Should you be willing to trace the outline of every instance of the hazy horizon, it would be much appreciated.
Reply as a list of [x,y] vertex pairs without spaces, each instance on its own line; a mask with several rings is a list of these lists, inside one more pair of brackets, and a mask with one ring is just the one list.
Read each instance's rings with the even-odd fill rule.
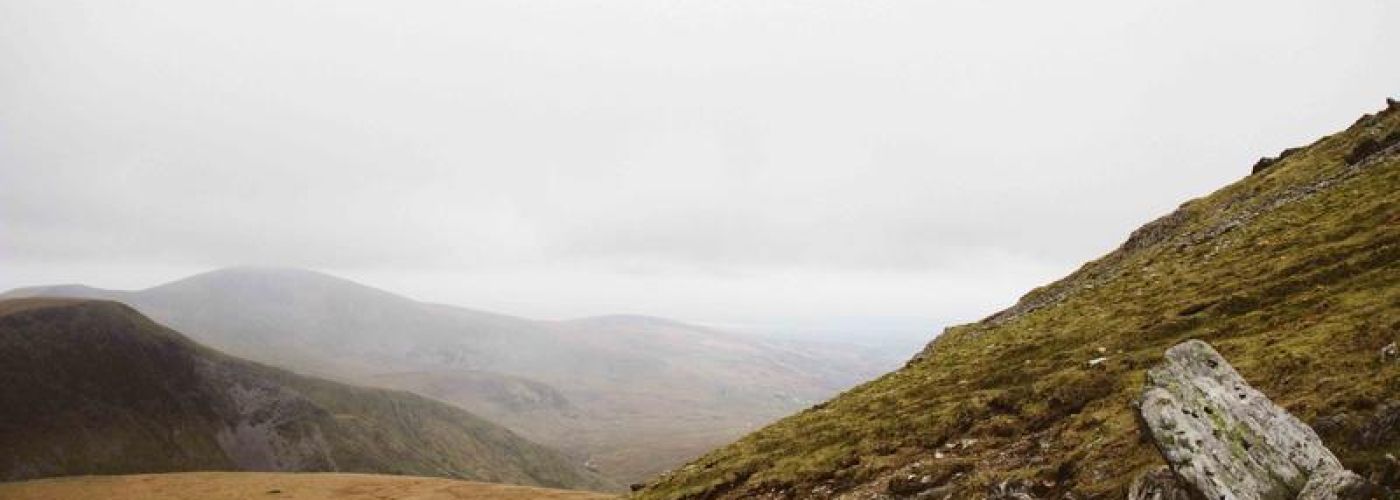
[[632,313],[764,331],[920,329],[979,319],[1116,246],[1141,224],[1247,174],[1255,159],[1312,141],[1378,108],[1400,88],[1400,67],[1385,62],[1400,43],[1395,2],[1187,2],[1172,4],[993,2],[623,2],[298,2],[6,2],[0,12],[0,289],[63,283],[136,290],[231,264],[310,268],[422,300],[542,319]]
[[[663,317],[659,319],[682,321],[689,324],[776,339],[804,337],[814,340],[861,341],[852,334],[870,334],[868,340],[893,343],[885,347],[895,347],[922,344],[948,324],[930,318],[889,316],[875,317],[847,317],[831,316],[818,320],[796,321],[776,317],[767,322],[733,323],[715,322],[699,319]],[[107,291],[128,292],[140,292],[186,279],[220,272],[310,271],[422,302],[506,314],[530,320],[557,321],[582,320],[615,316],[658,317],[644,312],[630,311],[615,311],[592,315],[560,317],[543,317],[481,309],[468,304],[460,304],[422,299],[368,282],[315,269],[249,265],[237,265],[198,271],[173,277],[159,282],[132,286],[98,286],[79,281],[44,282],[0,289],[0,293],[34,287],[78,285]]]

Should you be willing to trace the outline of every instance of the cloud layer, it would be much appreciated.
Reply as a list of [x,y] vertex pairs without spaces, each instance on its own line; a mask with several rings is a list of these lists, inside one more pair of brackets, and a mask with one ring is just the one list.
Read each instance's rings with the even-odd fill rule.
[[1395,2],[1046,2],[438,1],[67,2],[34,0],[0,5],[0,260],[0,288],[60,280],[139,288],[194,270],[243,263],[308,267],[344,274],[429,299],[545,317],[631,311],[718,322],[815,321],[825,317],[910,316],[935,321],[973,319],[1116,245],[1133,227],[1245,174],[1254,158],[1310,141],[1345,124],[1400,88],[1400,66],[1389,64],[1400,35],[1388,22],[1400,16]]

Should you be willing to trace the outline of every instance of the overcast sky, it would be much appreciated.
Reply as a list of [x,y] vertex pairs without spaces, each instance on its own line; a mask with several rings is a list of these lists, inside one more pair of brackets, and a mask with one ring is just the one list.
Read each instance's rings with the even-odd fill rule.
[[419,298],[541,318],[628,312],[732,325],[936,324],[977,319],[1114,247],[1140,224],[1247,174],[1254,160],[1340,129],[1400,91],[1400,1],[1135,2],[624,0],[89,2],[0,1],[0,288],[63,282],[138,289],[211,268],[240,264],[311,267]]

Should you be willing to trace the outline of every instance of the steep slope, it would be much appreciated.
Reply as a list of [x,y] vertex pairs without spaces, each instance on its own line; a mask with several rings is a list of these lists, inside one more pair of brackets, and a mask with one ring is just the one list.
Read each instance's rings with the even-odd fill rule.
[[1122,498],[1135,474],[1163,462],[1142,436],[1131,405],[1143,387],[1144,369],[1160,360],[1166,347],[1194,337],[1214,344],[1256,388],[1313,426],[1348,467],[1391,487],[1400,486],[1394,454],[1400,450],[1400,368],[1394,344],[1400,337],[1400,106],[1393,102],[1379,115],[1364,117],[1345,131],[1256,166],[1254,174],[1138,229],[1121,247],[1059,281],[1030,292],[1014,306],[977,323],[948,329],[904,368],[778,422],[654,480],[638,498],[749,498],[905,497],[924,493],[929,498],[1070,498]]
[[0,479],[8,480],[63,475],[210,470],[305,471],[349,471],[423,475],[557,487],[602,488],[608,485],[556,453],[455,407],[403,392],[355,387],[308,377],[234,358],[197,344],[120,303],[74,299],[17,299],[0,302],[0,409]]
[[[788,345],[658,318],[639,316],[610,316],[568,321],[537,321],[417,301],[324,274],[305,270],[239,267],[213,271],[141,291],[111,291],[71,285],[14,290],[5,296],[66,296],[97,297],[124,302],[203,343],[241,357],[343,381],[408,390],[453,403],[506,426],[528,438],[563,451],[624,482],[638,481],[681,463],[775,419],[834,394],[871,375],[865,359],[836,360],[811,355],[790,340]],[[533,396],[557,401],[541,406],[524,403]]]

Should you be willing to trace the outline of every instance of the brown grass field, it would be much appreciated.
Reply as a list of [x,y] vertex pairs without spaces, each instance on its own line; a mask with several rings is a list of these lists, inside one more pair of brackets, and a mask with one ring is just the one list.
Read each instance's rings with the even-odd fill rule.
[[375,500],[409,499],[416,500],[521,500],[530,499],[595,500],[615,497],[600,493],[539,488],[422,477],[335,473],[194,472],[189,473],[151,474],[112,476],[82,476],[44,479],[0,484],[0,500],[55,500],[78,499],[143,500],[205,499],[209,500],[270,499],[318,500],[322,499]]

